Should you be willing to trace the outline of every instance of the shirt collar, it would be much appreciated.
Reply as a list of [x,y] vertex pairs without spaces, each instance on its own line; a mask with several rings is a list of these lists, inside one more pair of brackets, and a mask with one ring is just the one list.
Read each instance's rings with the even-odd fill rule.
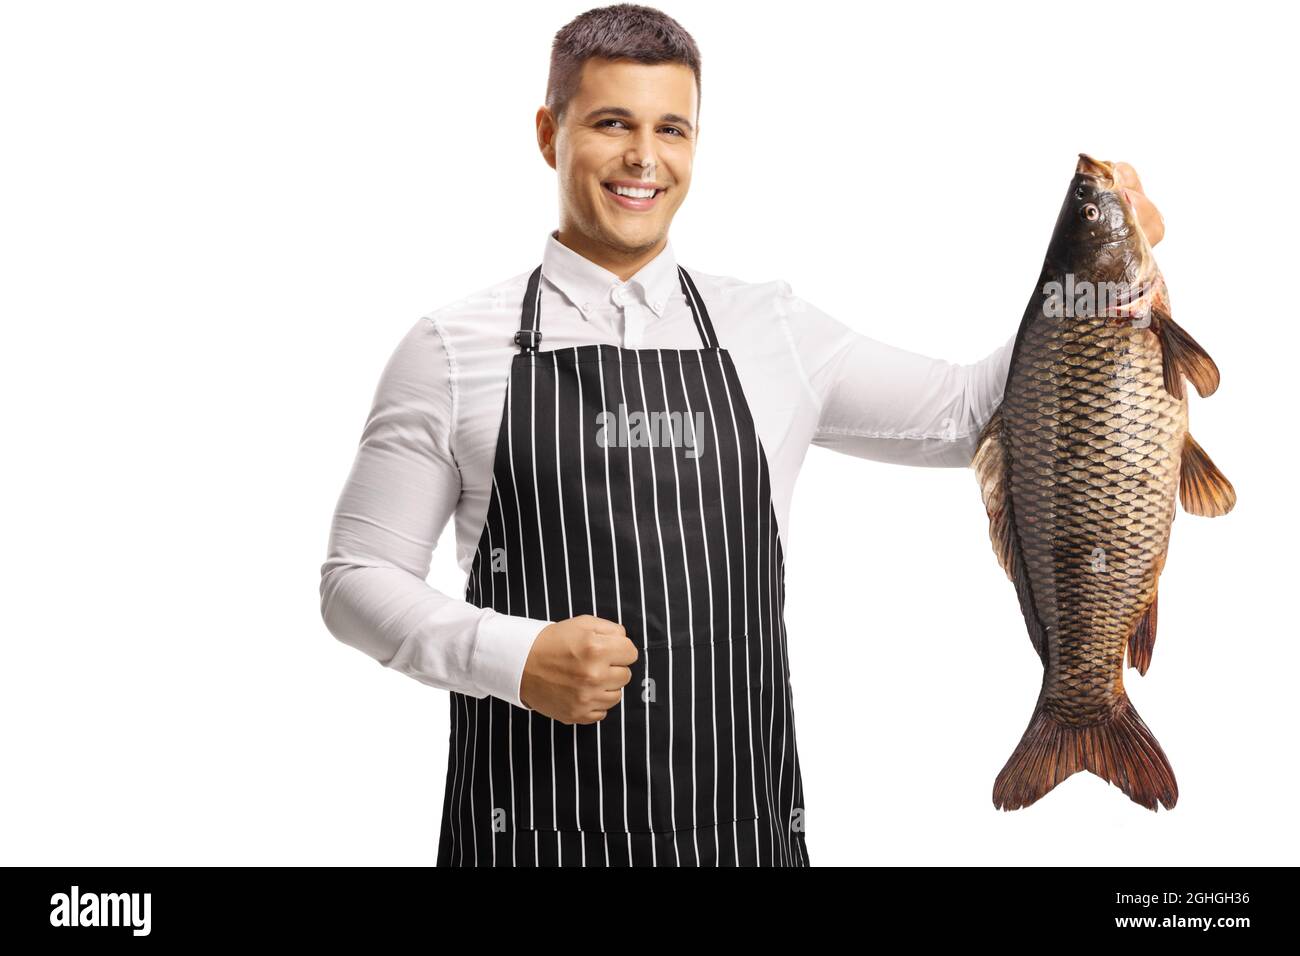
[[681,290],[676,261],[670,241],[666,241],[664,249],[624,283],[614,274],[561,243],[556,237],[559,230],[554,230],[547,237],[542,264],[542,274],[572,302],[585,316],[588,311],[610,304],[623,305],[617,298],[631,294],[638,297],[658,317],[662,317],[671,295]]

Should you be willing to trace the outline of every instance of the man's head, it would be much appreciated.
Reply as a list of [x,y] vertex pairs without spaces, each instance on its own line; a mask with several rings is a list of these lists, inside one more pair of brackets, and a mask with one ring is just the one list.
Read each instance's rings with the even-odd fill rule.
[[[651,7],[619,4],[584,12],[560,30],[554,39],[546,99],[536,116],[538,142],[545,160],[558,172],[561,230],[584,254],[599,253],[601,258],[638,258],[662,245],[674,214],[687,194],[699,128],[700,56],[693,39],[674,19]],[[640,198],[646,188],[655,190],[652,198]],[[620,197],[614,189],[634,192]]]

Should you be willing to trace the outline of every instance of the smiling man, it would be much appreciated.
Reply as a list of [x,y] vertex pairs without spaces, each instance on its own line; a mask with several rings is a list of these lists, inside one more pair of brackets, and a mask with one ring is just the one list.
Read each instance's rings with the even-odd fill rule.
[[[977,364],[960,365],[908,352],[863,336],[805,301],[780,280],[751,283],[678,264],[667,233],[688,192],[700,130],[700,55],[678,22],[651,7],[622,4],[585,12],[555,35],[545,104],[536,113],[537,148],[558,176],[560,226],[545,237],[540,265],[420,318],[400,343],[384,371],[349,479],[339,499],[321,582],[322,613],[330,633],[393,669],[451,693],[449,756],[437,859],[439,865],[809,865],[806,817],[786,649],[784,561],[792,486],[809,445],[902,465],[969,466],[978,432],[1002,398],[1012,339]],[[459,563],[468,576],[463,600],[425,583],[436,540],[454,514]],[[1163,229],[1131,168],[1123,167],[1152,242]]]

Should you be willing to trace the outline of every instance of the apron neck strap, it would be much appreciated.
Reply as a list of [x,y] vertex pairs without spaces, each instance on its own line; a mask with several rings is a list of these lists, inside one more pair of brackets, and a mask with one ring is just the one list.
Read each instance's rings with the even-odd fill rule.
[[[540,328],[540,296],[541,264],[531,272],[526,288],[521,313],[521,325],[515,336],[515,341],[520,347],[520,352],[536,352],[542,336]],[[705,304],[693,280],[679,264],[677,268],[682,292],[691,311],[698,332],[705,348],[718,348],[718,341]]]
[[718,348],[718,341],[711,322],[705,303],[694,282],[685,269],[678,264],[677,268],[683,294],[690,308],[702,342],[705,348]]

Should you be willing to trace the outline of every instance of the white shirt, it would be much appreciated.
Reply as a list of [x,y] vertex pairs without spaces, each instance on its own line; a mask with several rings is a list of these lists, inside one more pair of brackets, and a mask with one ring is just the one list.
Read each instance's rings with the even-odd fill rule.
[[[337,504],[320,585],[322,615],[329,632],[384,664],[429,685],[480,698],[491,694],[519,707],[523,668],[534,639],[550,621],[500,613],[439,591],[426,583],[434,547],[450,516],[455,515],[458,565],[468,574],[486,516],[505,391],[529,270],[421,317],[400,342],[382,374],[351,471]],[[867,459],[919,466],[968,467],[978,432],[1001,400],[1015,336],[979,363],[960,365],[905,351],[863,336],[796,296],[785,281],[751,283],[688,269],[705,302],[720,345],[730,352],[765,452],[781,542],[789,554],[788,511],[797,473],[811,443]],[[679,283],[671,244],[626,282],[560,243],[552,232],[547,238],[542,261],[540,351],[602,342],[634,349],[703,347]]]

